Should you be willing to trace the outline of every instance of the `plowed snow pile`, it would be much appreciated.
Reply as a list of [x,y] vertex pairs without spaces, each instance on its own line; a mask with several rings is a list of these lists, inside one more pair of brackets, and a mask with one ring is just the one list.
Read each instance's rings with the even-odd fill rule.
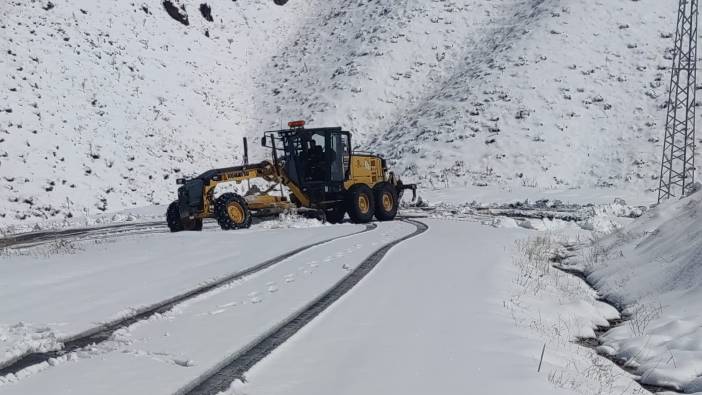
[[630,320],[606,333],[601,351],[625,362],[627,366],[636,370],[643,383],[673,388],[688,393],[702,392],[702,317],[699,310],[699,302],[702,298],[702,231],[699,225],[702,215],[702,195],[697,193],[686,199],[667,203],[647,213],[631,225],[595,243],[592,249],[584,255],[583,264],[590,280],[604,296],[625,308]]
[[47,0],[6,2],[0,6],[0,51],[0,224],[58,218],[167,202],[175,198],[174,178],[240,162],[240,136],[260,136],[261,131],[299,117],[317,126],[341,125],[355,133],[357,146],[385,154],[406,178],[423,181],[424,187],[528,188],[542,192],[556,189],[601,188],[640,193],[656,184],[665,91],[675,7],[670,2],[617,0],[600,2],[542,0],[378,1],[321,0],[297,1],[280,8],[268,0],[209,2],[185,0],[137,2]]

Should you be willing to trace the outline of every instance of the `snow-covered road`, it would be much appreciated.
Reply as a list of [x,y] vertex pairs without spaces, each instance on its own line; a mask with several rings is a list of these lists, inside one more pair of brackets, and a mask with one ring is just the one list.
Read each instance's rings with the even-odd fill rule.
[[[23,347],[58,347],[55,332],[67,336],[115,316],[114,311],[155,302],[278,256],[292,254],[264,268],[183,301],[111,333],[112,337],[0,378],[0,394],[70,394],[213,394],[223,389],[233,395],[302,394],[460,394],[470,392],[497,394],[533,393],[546,394],[572,393],[567,388],[588,394],[601,386],[600,376],[570,379],[568,365],[578,372],[597,358],[592,351],[572,344],[573,339],[618,315],[575,277],[531,271],[519,255],[533,248],[554,249],[546,233],[518,226],[512,221],[422,219],[428,231],[408,220],[374,224],[371,228],[356,225],[324,226],[315,221],[285,224],[259,225],[247,231],[141,235],[137,238],[121,237],[106,243],[81,242],[73,253],[44,256],[10,256],[1,259],[0,271],[14,279],[3,283],[0,343],[8,352],[6,360]],[[621,394],[638,394],[636,385],[608,369]],[[352,277],[351,285],[306,319],[300,319]],[[525,286],[527,278],[545,287],[541,292]],[[548,345],[541,372],[536,372],[545,341]],[[585,231],[574,225],[568,231],[577,237]],[[379,263],[363,271],[370,260]],[[299,248],[325,240],[329,241],[306,248]],[[33,321],[13,324],[28,317]]]
[[330,394],[467,394],[559,393],[536,372],[541,344],[538,340],[527,338],[502,306],[512,284],[511,263],[514,241],[525,236],[526,231],[517,229],[499,229],[468,222],[438,221],[427,220],[430,231],[393,249],[378,268],[333,307],[250,371],[247,384],[234,385],[231,393],[252,395],[275,394],[325,395]]
[[[112,340],[29,369],[19,374],[22,380],[0,387],[2,393],[42,393],[50,386],[54,393],[151,393],[172,393],[212,371],[217,365],[277,327],[343,278],[366,258],[383,245],[411,234],[417,228],[405,222],[380,223],[377,229],[326,243],[297,254],[259,273],[176,306],[171,312],[138,323],[116,333]],[[329,230],[339,232],[358,231],[358,227],[351,226],[323,227],[322,235],[329,239]],[[268,239],[259,233],[258,244]],[[223,232],[212,232],[209,236],[216,234],[232,234]]]
[[0,260],[0,336],[9,340],[0,342],[0,364],[30,351],[42,351],[60,346],[59,342],[99,328],[101,324],[132,315],[153,305],[248,268],[300,247],[361,231],[366,227],[353,225],[321,226],[298,229],[266,229],[262,227],[235,233],[216,231],[197,233],[139,235],[138,237],[126,237],[97,244],[91,241],[68,244],[72,249],[43,256],[10,256]]

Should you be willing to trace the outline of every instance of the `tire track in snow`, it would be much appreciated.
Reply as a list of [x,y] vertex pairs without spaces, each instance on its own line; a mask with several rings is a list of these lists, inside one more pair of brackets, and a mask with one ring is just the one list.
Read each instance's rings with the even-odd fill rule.
[[109,340],[115,331],[129,326],[139,321],[145,320],[156,314],[162,314],[168,311],[174,306],[232,282],[254,274],[269,268],[280,262],[309,249],[337,240],[354,236],[377,229],[377,225],[373,223],[366,225],[365,229],[357,232],[324,240],[298,248],[245,269],[220,278],[209,283],[168,299],[139,309],[127,316],[101,325],[75,335],[63,341],[63,349],[44,352],[35,352],[22,355],[0,366],[0,377],[16,373],[28,367],[40,364],[93,344],[97,344]]
[[[170,233],[165,221],[162,220],[158,221],[117,223],[79,228],[72,228],[53,230],[46,230],[27,232],[14,234],[3,237],[0,237],[0,248],[21,249],[29,248],[59,240],[74,241],[96,240],[143,234]],[[203,230],[218,230],[220,229],[216,222],[207,220],[204,224]],[[261,217],[254,217],[254,224],[258,224],[262,222]]]
[[370,273],[390,250],[399,243],[415,237],[428,230],[429,226],[421,222],[403,218],[404,222],[412,224],[417,228],[415,232],[384,245],[375,251],[350,273],[339,281],[329,290],[311,302],[305,307],[282,322],[278,326],[263,334],[257,339],[228,358],[200,377],[178,391],[175,395],[192,395],[215,394],[226,391],[234,380],[241,379],[248,370],[272,352],[357,285],[364,277]]
[[152,221],[154,222],[132,223],[124,223],[90,227],[84,228],[72,228],[60,230],[51,230],[23,233],[12,235],[6,237],[0,238],[0,248],[21,248],[30,247],[57,240],[88,237],[103,238],[125,234],[132,234],[147,231],[150,233],[164,232],[168,231],[165,222],[161,221]]

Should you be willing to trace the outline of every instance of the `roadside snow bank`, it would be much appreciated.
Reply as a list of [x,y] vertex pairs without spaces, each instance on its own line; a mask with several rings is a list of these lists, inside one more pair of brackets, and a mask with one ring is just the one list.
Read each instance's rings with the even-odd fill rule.
[[153,205],[137,208],[133,208],[115,212],[83,215],[77,216],[70,218],[45,220],[33,221],[29,220],[19,223],[15,223],[4,226],[0,226],[0,237],[5,237],[17,234],[23,233],[45,231],[53,231],[77,228],[90,228],[122,224],[156,222],[165,221],[165,211],[166,207],[161,205]]
[[528,200],[497,204],[485,204],[474,201],[470,203],[424,202],[420,208],[409,208],[408,212],[419,210],[427,214],[430,218],[459,220],[470,219],[480,219],[483,223],[501,227],[503,218],[511,218],[515,220],[506,222],[507,227],[515,224],[526,229],[549,231],[568,228],[574,228],[573,224],[582,229],[600,234],[608,234],[619,229],[633,219],[641,216],[647,211],[647,207],[631,205],[621,198],[615,198],[612,203],[602,204],[587,204],[565,203],[560,200],[541,199],[533,201]]
[[20,322],[13,325],[0,325],[0,351],[3,351],[0,355],[0,366],[10,363],[17,358],[29,353],[36,352],[44,352],[62,349],[62,344],[58,340],[54,332],[47,326],[39,326]]
[[572,254],[573,248],[582,242],[583,230],[578,233],[570,234],[560,231],[556,233],[540,232],[528,239],[517,242],[514,258],[513,294],[502,303],[513,319],[516,327],[539,339],[544,344],[543,365],[539,369],[551,385],[564,392],[584,395],[599,394],[614,394],[641,395],[647,392],[631,380],[631,376],[619,369],[615,364],[600,356],[591,349],[579,346],[574,340],[581,338],[594,338],[596,329],[610,326],[609,321],[621,318],[615,308],[598,300],[598,295],[581,279],[553,267],[553,263]]
[[669,388],[689,393],[702,391],[702,333],[702,315],[699,310],[702,290],[702,229],[698,224],[702,219],[702,194],[698,193],[688,198],[665,203],[647,213],[630,225],[594,242],[591,248],[583,253],[579,263],[591,282],[607,299],[623,307],[630,319],[623,325],[613,329],[603,336],[600,351],[622,361],[640,375],[642,383]]

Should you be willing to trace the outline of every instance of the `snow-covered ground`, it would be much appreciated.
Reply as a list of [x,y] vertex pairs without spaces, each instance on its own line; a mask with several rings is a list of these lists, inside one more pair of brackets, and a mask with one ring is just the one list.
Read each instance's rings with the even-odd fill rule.
[[365,227],[355,225],[323,226],[316,221],[316,227],[270,229],[261,225],[242,232],[207,231],[200,233],[156,234],[99,241],[72,241],[23,251],[20,255],[0,256],[0,323],[0,365],[26,352],[60,347],[60,342],[100,327],[101,323],[110,322],[136,313],[158,303],[303,246],[360,231]]
[[700,310],[702,271],[702,235],[699,224],[702,213],[702,196],[697,193],[686,199],[668,202],[651,211],[631,225],[607,237],[598,239],[572,263],[577,267],[582,268],[602,295],[624,308],[630,320],[607,333],[602,339],[604,343],[598,350],[622,362],[640,376],[642,382],[690,393],[702,392],[702,316]]
[[[166,394],[174,392],[214,368],[221,362],[274,328],[282,321],[304,307],[346,275],[383,244],[411,233],[416,227],[403,222],[381,223],[376,230],[323,244],[289,258],[267,270],[178,305],[170,312],[133,325],[114,334],[112,341],[71,354],[19,373],[20,381],[0,387],[2,393],[31,394],[42,394],[49,385],[54,393]],[[214,259],[229,266],[229,270],[236,270],[236,262],[256,262],[256,251],[265,249],[256,239],[268,243],[281,242],[281,237],[269,238],[259,234],[253,234],[231,243],[216,242],[220,247],[211,251]],[[323,227],[306,233],[308,238],[320,238],[357,231],[355,226],[335,226],[330,229]],[[254,254],[244,261],[236,257],[217,257],[231,250],[240,251],[244,249]],[[165,242],[197,246],[197,241],[180,239]],[[169,264],[154,259],[154,265],[164,269]],[[120,282],[126,291],[131,288],[130,280]],[[167,250],[159,249],[167,258],[172,256]],[[154,284],[155,289],[169,289],[161,285]],[[197,265],[190,264],[190,270],[198,271]],[[285,239],[293,239],[288,231]],[[212,239],[206,232],[202,237]],[[108,293],[107,300],[112,300],[112,295]]]
[[[579,279],[551,268],[551,258],[562,253],[562,245],[584,243],[592,232],[572,223],[534,219],[530,230],[510,218],[488,221],[478,217],[423,219],[430,231],[393,248],[370,275],[247,374],[248,383],[233,382],[231,394],[362,392],[463,393],[467,387],[497,394],[530,393],[643,394],[633,378],[591,350],[572,344],[575,338],[593,336],[595,328],[620,315],[611,306],[597,301],[597,294]],[[294,314],[348,273],[377,248],[414,230],[409,224],[394,221],[362,234],[349,236],[299,253],[261,272],[182,303],[167,312],[118,330],[108,341],[76,351],[0,379],[0,393],[19,394],[44,393],[48,387],[55,393],[172,393],[190,385]],[[127,235],[103,244],[87,244],[67,255],[5,257],[3,261],[6,273],[18,272],[2,288],[15,291],[3,294],[3,331],[0,342],[7,351],[30,346],[39,351],[59,346],[55,333],[68,335],[114,316],[115,311],[157,301],[210,279],[258,262],[300,244],[359,231],[351,225],[296,228],[315,224],[302,219],[285,218],[242,232],[209,231],[174,235],[158,234],[133,239]],[[540,354],[546,344],[543,362]]]
[[126,209],[108,213],[98,213],[77,215],[70,218],[57,218],[48,220],[32,221],[24,221],[13,223],[5,227],[0,228],[0,236],[7,237],[18,234],[35,232],[93,228],[108,227],[120,224],[131,224],[164,223],[165,213],[166,206],[157,205]]
[[[364,280],[343,299],[251,371],[245,384],[237,381],[231,390],[231,394],[390,394],[458,394],[473,393],[506,394],[559,394],[563,390],[550,384],[546,378],[549,372],[560,363],[550,344],[541,372],[537,372],[544,339],[513,321],[513,310],[505,308],[504,302],[512,297],[517,267],[512,261],[516,241],[528,236],[528,230],[493,228],[469,222],[426,220],[431,229],[411,243],[401,245],[391,252],[372,276]],[[559,313],[571,313],[569,306],[560,306],[552,301],[542,311],[547,322]],[[580,308],[591,308],[582,312],[572,311],[580,317],[593,315],[591,305],[584,303]]]

